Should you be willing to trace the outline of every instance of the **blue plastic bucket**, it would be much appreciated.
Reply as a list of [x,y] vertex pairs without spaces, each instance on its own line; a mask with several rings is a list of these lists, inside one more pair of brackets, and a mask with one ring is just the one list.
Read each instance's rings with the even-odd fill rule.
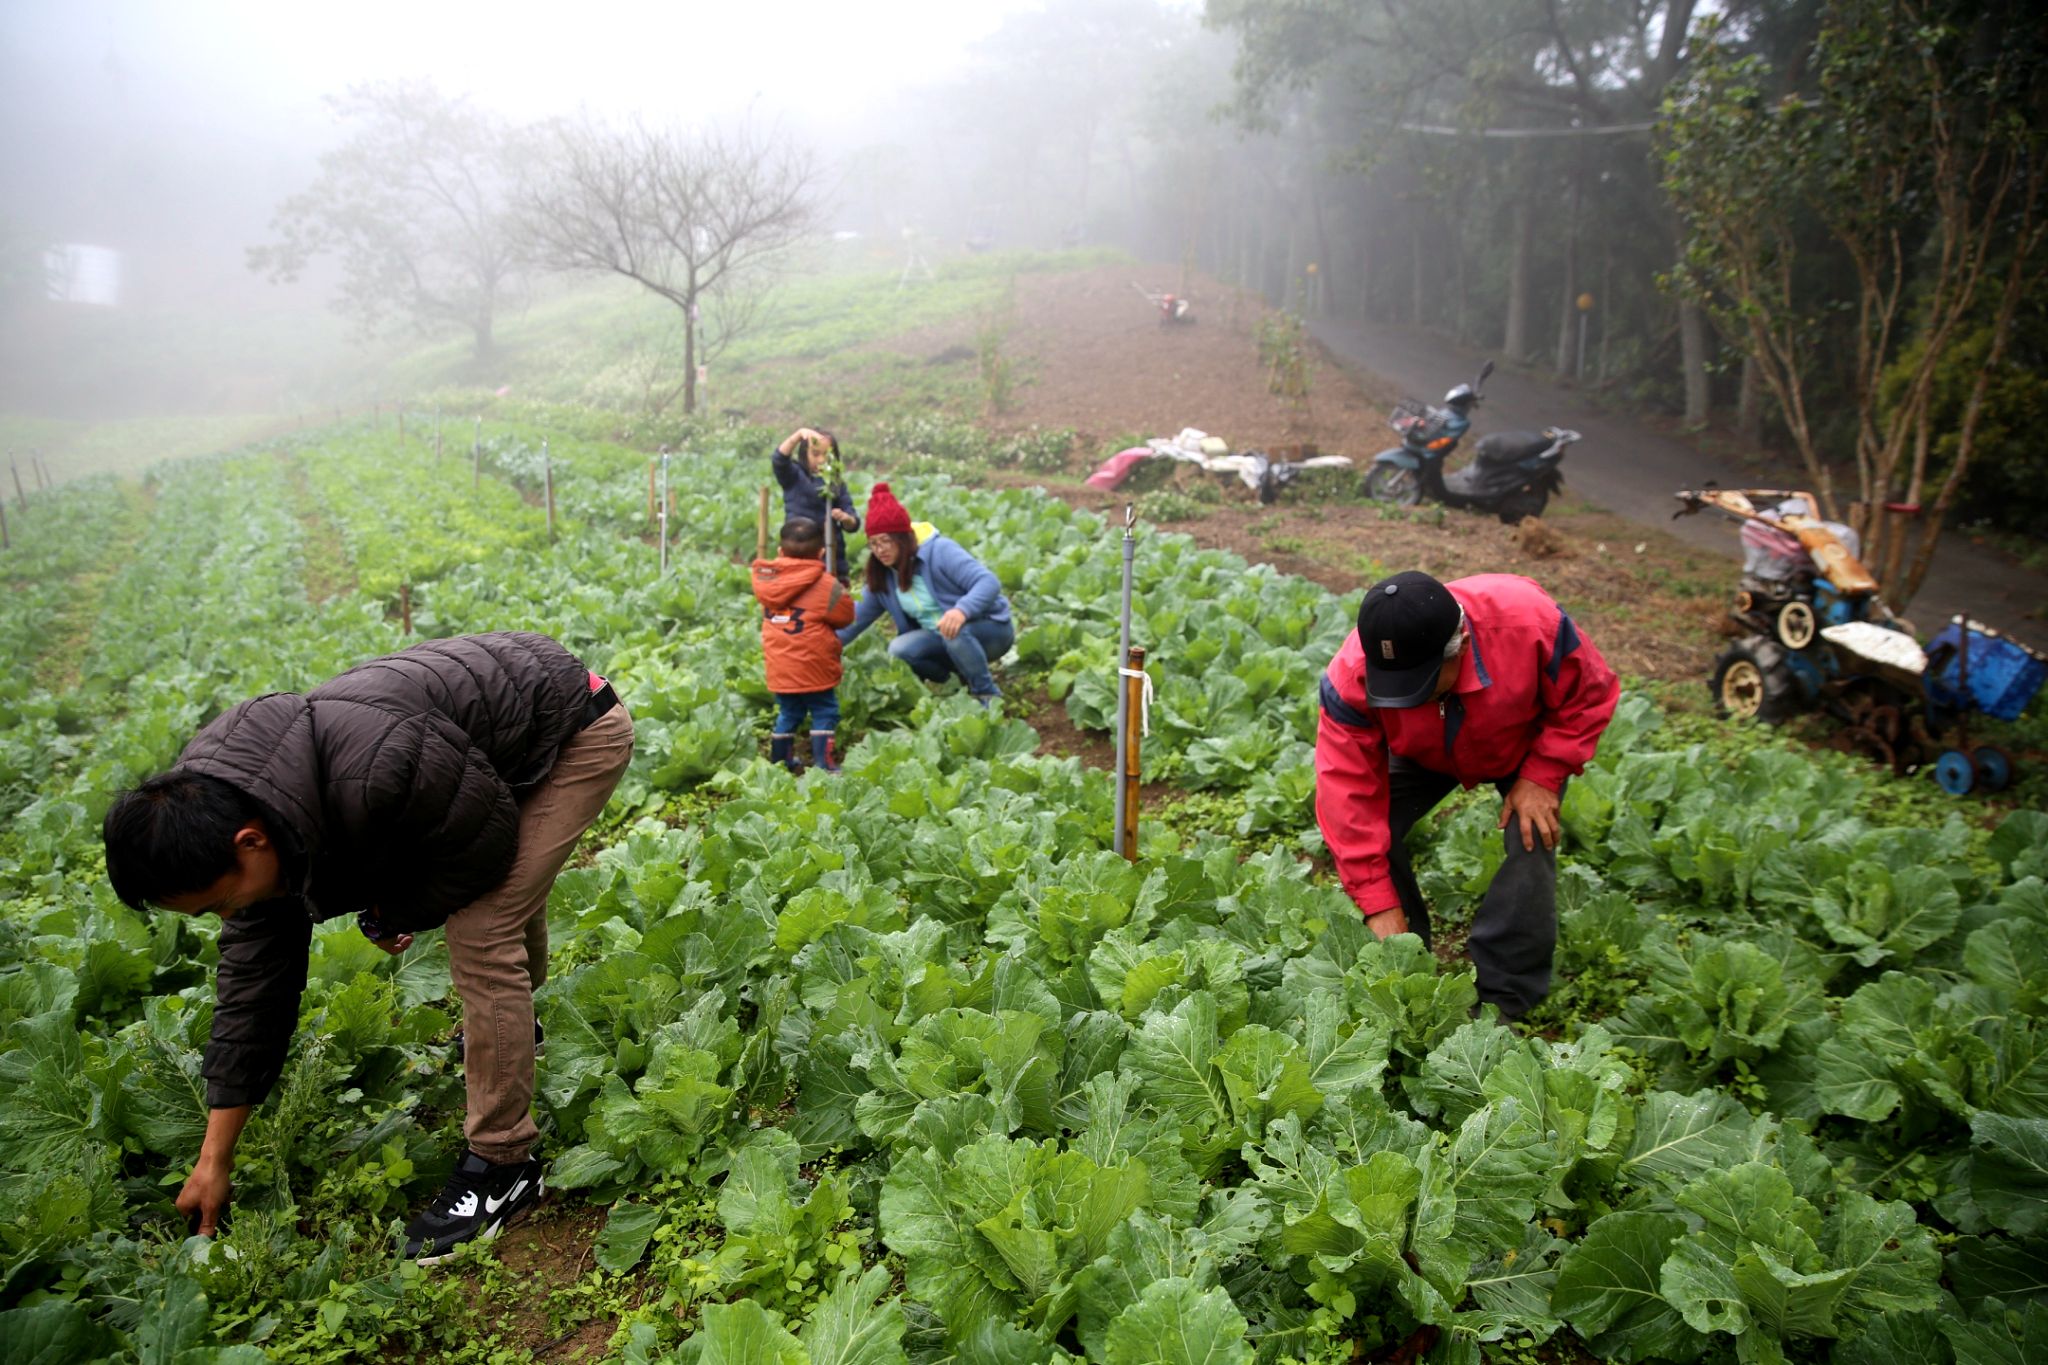
[[1977,710],[2007,722],[2018,718],[2048,679],[2048,660],[2006,637],[1986,633],[1982,628],[1968,629],[1968,696],[1964,696],[1961,645],[1966,627],[1959,621],[1953,621],[1933,638],[1926,649],[1931,663],[1925,678],[1928,694],[1939,705],[1958,710]]

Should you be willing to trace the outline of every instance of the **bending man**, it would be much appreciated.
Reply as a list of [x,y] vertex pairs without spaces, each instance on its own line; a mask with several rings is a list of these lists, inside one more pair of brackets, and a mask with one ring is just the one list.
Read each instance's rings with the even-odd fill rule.
[[128,905],[221,916],[216,1006],[203,1066],[210,1112],[201,1152],[176,1206],[210,1236],[228,1199],[234,1149],[250,1113],[277,1082],[299,1014],[313,924],[347,913],[386,952],[403,952],[417,931],[445,926],[453,981],[463,1004],[467,1147],[448,1185],[408,1227],[405,1254],[430,1263],[470,1240],[489,1237],[543,1193],[541,1162],[532,1159],[535,1027],[533,993],[547,975],[547,894],[576,842],[601,812],[632,756],[633,724],[611,688],[557,642],[536,633],[504,633],[431,641],[358,666],[306,694],[269,694],[237,705],[200,731],[172,768],[116,798],[103,824],[110,881]]
[[1501,794],[1506,857],[1475,912],[1468,947],[1477,972],[1479,998],[1516,1019],[1548,994],[1556,936],[1555,877],[1559,804],[1567,782],[1590,760],[1618,699],[1617,677],[1571,619],[1535,582],[1514,575],[1478,575],[1443,584],[1426,574],[1406,571],[1371,587],[1361,604],[1357,625],[1323,676],[1316,756],[1318,822],[1342,883],[1378,937],[1411,931],[1429,941],[1428,916],[1404,845],[1408,832],[1456,786],[1494,785]]

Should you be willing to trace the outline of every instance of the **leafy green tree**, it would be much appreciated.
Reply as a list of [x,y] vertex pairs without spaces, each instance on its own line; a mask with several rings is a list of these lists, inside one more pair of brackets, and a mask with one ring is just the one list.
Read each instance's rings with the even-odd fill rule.
[[[2038,27],[1993,0],[1831,0],[1815,50],[1811,93],[1786,88],[1764,59],[1738,54],[1725,25],[1715,24],[1686,81],[1666,106],[1663,180],[1683,223],[1685,255],[1675,283],[1713,313],[1753,362],[1780,405],[1805,467],[1831,509],[1840,499],[1812,400],[1815,373],[1832,359],[1823,343],[1832,319],[1847,311],[1849,390],[1854,409],[1852,520],[1894,604],[1908,602],[1927,572],[1941,527],[1969,471],[1987,395],[2003,362],[2018,304],[2039,282],[2038,250],[2048,227],[2040,196],[2044,46]],[[1931,409],[1945,352],[1987,307],[1992,332],[1944,470],[1937,464]],[[1817,226],[1819,251],[1848,261],[1854,292],[1844,300],[1811,289]],[[1884,513],[1890,503],[1923,508],[1916,522]],[[1918,334],[1909,372],[1893,369]]]

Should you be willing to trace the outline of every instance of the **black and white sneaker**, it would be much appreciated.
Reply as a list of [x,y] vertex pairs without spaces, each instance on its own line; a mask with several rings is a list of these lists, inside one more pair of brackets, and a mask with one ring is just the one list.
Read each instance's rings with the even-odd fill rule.
[[518,1214],[534,1204],[545,1194],[542,1163],[535,1159],[495,1165],[467,1149],[443,1191],[407,1226],[404,1256],[425,1265],[444,1261],[466,1242],[490,1240]]

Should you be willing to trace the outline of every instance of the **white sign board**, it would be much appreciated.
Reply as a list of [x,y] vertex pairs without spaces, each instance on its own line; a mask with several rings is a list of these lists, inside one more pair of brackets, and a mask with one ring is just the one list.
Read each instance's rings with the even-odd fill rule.
[[57,301],[112,307],[119,303],[121,256],[116,249],[86,244],[62,244],[46,249],[44,259],[48,298]]

